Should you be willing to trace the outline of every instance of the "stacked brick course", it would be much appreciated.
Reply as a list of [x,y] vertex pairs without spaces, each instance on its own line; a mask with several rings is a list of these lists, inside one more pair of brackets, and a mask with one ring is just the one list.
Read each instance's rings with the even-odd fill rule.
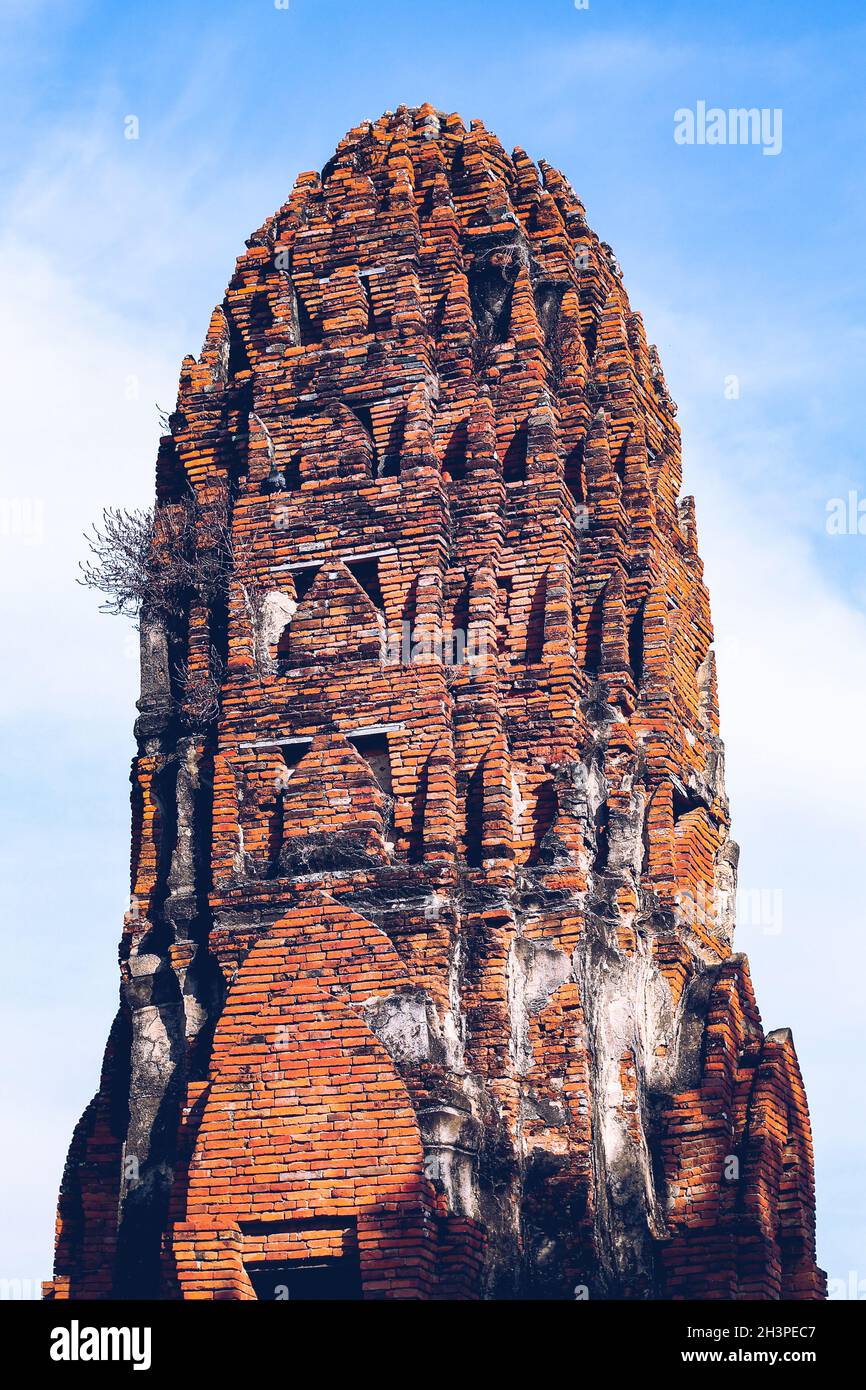
[[[158,456],[157,501],[166,516],[193,490],[206,551],[208,506],[230,498],[232,571],[224,602],[192,593],[180,626],[142,613],[143,682],[133,779],[133,892],[121,950],[122,999],[98,1094],[78,1125],[63,1178],[52,1296],[469,1298],[574,1297],[816,1298],[823,1294],[814,1248],[814,1188],[808,1112],[790,1036],[763,1033],[744,958],[730,954],[737,852],[729,836],[709,609],[690,498],[681,499],[680,437],[657,357],[626,297],[619,267],[561,174],[504,149],[482,123],[406,108],[349,133],[321,175],[302,174],[285,206],[249,240],[198,359],[184,359],[176,410]],[[218,684],[218,707],[206,717],[190,695],[196,678]],[[192,677],[180,688],[172,673],[179,657]]]

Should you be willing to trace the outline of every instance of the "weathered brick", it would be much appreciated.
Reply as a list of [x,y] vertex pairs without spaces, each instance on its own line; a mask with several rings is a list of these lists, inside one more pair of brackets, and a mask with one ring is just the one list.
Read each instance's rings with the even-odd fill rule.
[[[198,357],[183,360],[177,406],[157,461],[157,503],[166,518],[190,487],[203,504],[229,489],[233,564],[225,605],[191,601],[178,631],[162,632],[147,618],[138,756],[133,769],[133,893],[121,951],[123,996],[96,1096],[76,1129],[61,1190],[53,1297],[249,1298],[315,1264],[369,1298],[571,1297],[577,1284],[596,1296],[816,1298],[823,1294],[814,1248],[814,1184],[808,1111],[790,1036],[763,1033],[744,958],[731,953],[737,848],[730,842],[710,618],[691,498],[681,499],[681,447],[674,406],[610,249],[588,228],[582,206],[560,173],[503,148],[484,126],[423,108],[399,111],[349,133],[322,174],[302,174],[285,206],[250,238]],[[198,719],[151,663],[166,643],[202,681],[220,660],[218,714]]]

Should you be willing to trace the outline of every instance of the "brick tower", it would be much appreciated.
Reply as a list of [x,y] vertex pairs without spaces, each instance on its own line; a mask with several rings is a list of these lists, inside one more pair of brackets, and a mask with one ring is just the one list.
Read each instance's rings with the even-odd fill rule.
[[626,297],[618,264],[562,175],[502,146],[484,127],[421,106],[352,130],[321,174],[303,173],[285,206],[249,240],[197,360],[188,356],[157,466],[157,551],[178,515],[194,518],[198,581],[175,623],[153,601],[141,611],[142,687],[132,779],[132,895],[121,948],[121,1001],[96,1095],[76,1128],[63,1177],[51,1297],[280,1298],[818,1298],[812,1148],[806,1098],[789,1032],[763,1033],[745,958],[731,953],[737,849],[729,836],[711,626],[691,498],[681,498],[680,436],[658,359]]

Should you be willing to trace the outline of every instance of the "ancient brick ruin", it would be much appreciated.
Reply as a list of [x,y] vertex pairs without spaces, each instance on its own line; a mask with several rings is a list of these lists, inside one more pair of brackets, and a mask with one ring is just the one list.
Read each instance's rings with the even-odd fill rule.
[[744,956],[731,954],[737,849],[729,837],[710,616],[691,498],[681,498],[680,434],[656,353],[626,296],[619,267],[562,175],[517,150],[510,156],[484,127],[421,106],[352,130],[321,174],[303,173],[284,207],[249,240],[197,360],[188,356],[157,468],[157,505],[165,518],[195,491],[202,554],[215,544],[208,509],[229,497],[231,574],[223,599],[192,592],[180,625],[142,612],[143,674],[133,774],[132,906],[121,943],[121,1001],[97,1093],[75,1131],[62,1183],[52,1297],[274,1298],[818,1298],[812,1148],[806,1100],[789,1032],[763,1033]]

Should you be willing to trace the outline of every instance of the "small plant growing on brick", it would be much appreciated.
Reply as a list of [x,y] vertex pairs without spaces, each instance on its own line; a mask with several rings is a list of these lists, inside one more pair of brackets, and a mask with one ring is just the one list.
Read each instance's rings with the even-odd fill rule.
[[479,329],[473,341],[471,351],[473,368],[476,374],[483,377],[493,367],[496,357],[496,343],[490,331]]
[[191,669],[187,661],[177,663],[175,673],[178,686],[182,694],[184,721],[192,727],[201,727],[216,721],[220,710],[220,693],[225,676],[226,664],[220,653],[211,644],[207,668],[200,670]]
[[231,498],[228,488],[221,484],[206,503],[190,493],[178,502],[151,509],[105,508],[101,520],[85,535],[92,557],[80,564],[81,575],[78,582],[105,595],[102,611],[138,619],[143,610],[170,622],[184,615],[193,596],[208,606],[225,599],[236,558],[231,528]]

